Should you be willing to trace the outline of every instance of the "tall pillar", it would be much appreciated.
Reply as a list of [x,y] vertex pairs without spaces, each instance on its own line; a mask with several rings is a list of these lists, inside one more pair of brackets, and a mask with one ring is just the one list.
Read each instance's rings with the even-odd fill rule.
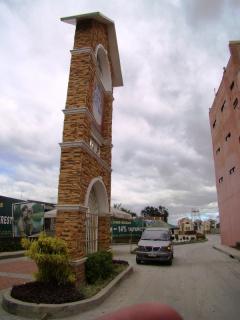
[[114,22],[99,13],[92,13],[88,14],[62,18],[61,21],[76,25],[73,49],[71,51],[71,61],[67,95],[64,116],[63,140],[61,144],[61,155],[56,226],[56,235],[60,237],[66,241],[75,271],[79,279],[84,277],[84,262],[88,253],[103,249],[108,249],[110,245],[110,210],[111,188],[111,159],[112,137],[112,115],[113,87],[123,86]]

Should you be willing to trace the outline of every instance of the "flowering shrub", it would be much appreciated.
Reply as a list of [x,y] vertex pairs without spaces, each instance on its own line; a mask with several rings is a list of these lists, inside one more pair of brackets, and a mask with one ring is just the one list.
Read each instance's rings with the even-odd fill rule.
[[22,246],[27,250],[26,255],[34,260],[38,268],[38,272],[35,275],[36,280],[42,282],[52,283],[58,285],[62,285],[75,282],[75,277],[71,270],[69,262],[69,258],[65,241],[56,237],[48,237],[45,233],[41,233],[37,240],[31,241],[27,238],[22,239]]

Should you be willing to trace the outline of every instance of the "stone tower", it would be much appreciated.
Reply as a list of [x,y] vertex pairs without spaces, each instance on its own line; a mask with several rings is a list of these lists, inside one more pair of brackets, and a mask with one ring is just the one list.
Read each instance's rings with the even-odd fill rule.
[[79,280],[84,279],[84,264],[87,254],[110,247],[110,210],[111,188],[111,160],[112,138],[112,115],[113,87],[122,86],[123,84],[114,22],[98,12],[62,18],[61,21],[76,25],[73,49],[71,51],[71,61],[67,95],[66,106],[63,111],[65,116],[63,132],[63,140],[61,144],[61,156],[56,227],[56,234],[67,242],[73,266]]

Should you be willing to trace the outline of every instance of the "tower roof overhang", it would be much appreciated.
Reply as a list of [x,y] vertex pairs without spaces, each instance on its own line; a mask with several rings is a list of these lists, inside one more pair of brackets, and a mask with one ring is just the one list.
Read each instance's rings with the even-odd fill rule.
[[119,54],[116,34],[115,25],[113,21],[105,16],[99,12],[94,12],[90,13],[65,17],[61,18],[61,21],[71,24],[76,25],[78,21],[84,21],[82,20],[92,19],[107,25],[108,34],[109,46],[109,52],[112,64],[113,71],[112,80],[113,86],[116,87],[123,86],[123,82]]

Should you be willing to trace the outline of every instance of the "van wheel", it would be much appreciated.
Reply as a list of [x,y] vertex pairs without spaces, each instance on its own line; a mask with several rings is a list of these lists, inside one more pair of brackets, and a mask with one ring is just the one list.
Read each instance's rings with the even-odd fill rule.
[[141,259],[140,261],[137,257],[136,259],[136,263],[139,264],[141,264]]

